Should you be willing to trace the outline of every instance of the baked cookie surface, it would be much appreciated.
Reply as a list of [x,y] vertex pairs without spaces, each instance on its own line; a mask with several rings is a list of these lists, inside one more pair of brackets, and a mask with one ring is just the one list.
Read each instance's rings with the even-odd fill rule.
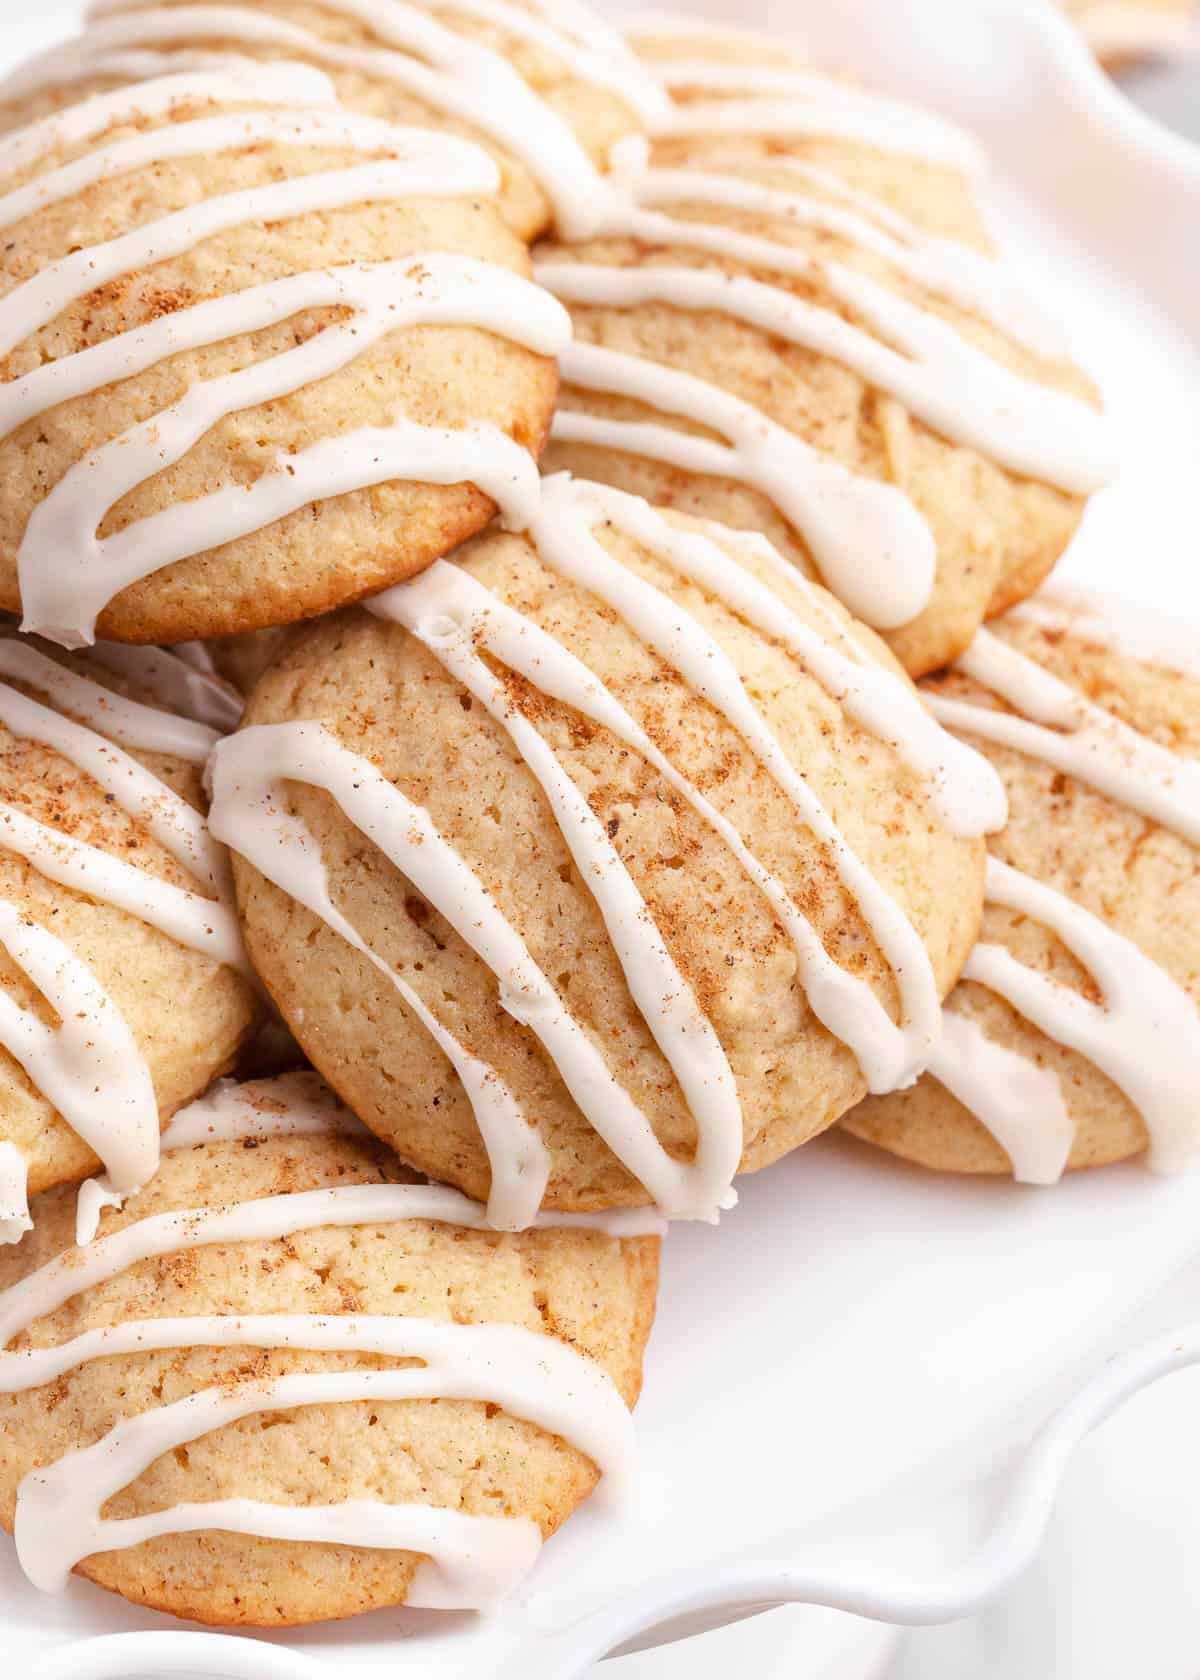
[[688,37],[684,23],[675,32],[634,38],[678,102],[674,121],[649,149],[624,148],[601,238],[543,244],[535,254],[537,276],[572,308],[577,341],[562,358],[563,393],[547,462],[679,509],[766,534],[780,551],[881,633],[913,674],[936,669],[962,650],[981,621],[1029,593],[1053,566],[1074,531],[1087,495],[1107,480],[1112,463],[1093,385],[1068,357],[1060,332],[992,251],[974,192],[981,162],[970,139],[937,118],[815,72],[768,43],[711,32]]
[[762,1167],[826,1127],[864,1092],[913,1078],[978,925],[984,830],[998,820],[999,788],[986,765],[938,730],[881,644],[762,542],[656,511],[631,496],[561,477],[546,481],[543,510],[529,538],[491,534],[410,586],[299,635],[254,691],[245,729],[214,756],[214,828],[232,849],[253,962],[308,1055],[360,1116],[420,1169],[491,1201],[496,1223],[519,1227],[541,1206],[583,1209],[654,1202],[673,1215],[714,1218],[737,1171]]
[[24,627],[68,646],[86,645],[97,632],[131,642],[179,642],[277,625],[328,610],[415,571],[503,511],[520,522],[536,498],[537,466],[557,387],[553,356],[568,329],[562,308],[527,279],[528,255],[489,202],[498,174],[488,155],[453,136],[400,128],[338,108],[329,78],[305,65],[231,62],[121,86],[0,136],[0,471],[0,605],[24,613]]
[[992,839],[983,937],[947,1007],[947,1035],[928,1075],[909,1091],[867,1100],[844,1123],[856,1135],[931,1168],[959,1172],[1015,1173],[1028,1182],[1052,1182],[1063,1170],[1102,1165],[1150,1150],[1152,1163],[1168,1171],[1187,1165],[1200,1151],[1195,1094],[1200,1082],[1200,674],[1195,631],[1106,597],[1054,589],[1015,610],[979,639],[957,669],[924,685],[944,723],[987,754],[1004,780],[1010,802],[1010,823]]
[[158,1178],[119,1213],[106,1213],[96,1243],[75,1253],[72,1203],[62,1190],[37,1199],[33,1234],[0,1261],[0,1518],[15,1531],[21,1561],[38,1586],[60,1588],[70,1567],[138,1604],[221,1625],[294,1626],[406,1602],[438,1607],[481,1608],[516,1583],[541,1545],[601,1479],[618,1497],[630,1470],[630,1408],[640,1392],[642,1351],[654,1316],[659,1240],[645,1214],[505,1235],[482,1229],[482,1211],[454,1192],[420,1183],[355,1124],[309,1074],[225,1090],[177,1118]]
[[233,908],[228,861],[207,832],[201,772],[212,745],[238,715],[225,692],[161,651],[100,646],[84,660],[5,633],[0,641],[0,1226],[11,1241],[26,1227],[25,1195],[78,1180],[104,1165],[117,1192],[129,1192],[152,1175],[157,1159],[160,1122],[198,1095],[228,1066],[258,1014]]
[[62,99],[54,84],[68,79],[89,92],[106,88],[123,73],[146,74],[205,55],[229,55],[269,63],[287,60],[310,65],[330,76],[347,108],[383,120],[461,135],[487,149],[500,166],[499,209],[519,238],[533,238],[554,222],[575,232],[586,225],[590,201],[613,144],[660,120],[667,103],[659,85],[612,26],[582,0],[473,0],[457,5],[418,0],[230,0],[216,9],[181,0],[102,0],[81,40],[48,52],[11,78],[9,89],[41,114]]

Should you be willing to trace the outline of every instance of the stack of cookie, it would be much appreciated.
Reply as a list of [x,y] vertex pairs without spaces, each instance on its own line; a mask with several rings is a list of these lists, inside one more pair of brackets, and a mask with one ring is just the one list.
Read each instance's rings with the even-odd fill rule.
[[577,0],[99,0],[91,28],[0,86],[0,605],[16,616],[0,639],[0,1510],[33,1582],[55,1589],[74,1568],[136,1602],[219,1624],[290,1625],[392,1604],[475,1608],[503,1598],[592,1488],[628,1496],[632,1426],[666,1220],[719,1220],[739,1174],[764,1168],[837,1124],[925,1167],[1053,1181],[1066,1169],[1143,1154],[1174,1171],[1200,1144],[1200,677],[1192,637],[1043,583],[1114,464],[1097,394],[1046,315],[992,251],[977,202],[978,152],[945,122],[799,64],[773,45],[681,24],[623,39]]

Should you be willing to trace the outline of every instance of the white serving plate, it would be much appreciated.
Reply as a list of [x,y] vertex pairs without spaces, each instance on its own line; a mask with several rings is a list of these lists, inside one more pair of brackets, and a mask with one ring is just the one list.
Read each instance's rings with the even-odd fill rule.
[[[37,1680],[181,1673],[314,1680],[330,1671],[447,1680],[572,1680],[612,1650],[679,1637],[788,1599],[839,1605],[891,1622],[945,1622],[987,1603],[1031,1558],[1074,1444],[1122,1397],[1197,1354],[1195,1336],[1127,1354],[1133,1317],[1200,1255],[1200,1177],[1160,1182],[1136,1166],[1077,1177],[1051,1192],[932,1178],[834,1136],[742,1185],[742,1204],[720,1229],[678,1228],[666,1246],[661,1306],[638,1416],[647,1491],[635,1521],[585,1509],[549,1546],[520,1599],[491,1620],[396,1611],[269,1640],[189,1632],[77,1581],[63,1598],[45,1598],[23,1581],[9,1547],[0,1548],[0,1611],[10,1657]],[[1200,455],[1200,153],[1141,119],[1099,74],[1066,25],[1035,0],[790,0],[692,0],[690,10],[790,32],[818,58],[946,111],[980,134],[997,164],[996,226],[1071,324],[1079,354],[1101,379],[1127,454],[1123,480],[1096,500],[1063,570],[1200,619],[1195,485]],[[793,1659],[810,1673],[858,1675],[843,1626],[816,1611],[793,1622]],[[0,20],[0,57],[12,62],[75,22],[77,4],[51,0],[33,21]],[[1034,1435],[1069,1400],[1059,1422],[1032,1452]],[[1009,1502],[996,1507],[994,1479],[1003,1472]],[[860,1652],[881,1651],[878,1632],[865,1631]]]

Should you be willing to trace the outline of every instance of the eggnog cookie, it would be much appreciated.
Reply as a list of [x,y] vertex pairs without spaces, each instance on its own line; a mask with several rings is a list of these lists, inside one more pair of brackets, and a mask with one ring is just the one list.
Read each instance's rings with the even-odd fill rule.
[[216,7],[185,0],[101,0],[91,8],[93,22],[80,39],[40,56],[0,87],[0,97],[42,112],[55,107],[65,81],[92,92],[112,86],[114,79],[148,75],[222,55],[266,62],[295,61],[326,72],[347,108],[382,120],[448,131],[473,140],[493,154],[501,173],[499,208],[518,236],[530,239],[555,222],[573,237],[587,230],[592,198],[613,144],[662,120],[669,103],[662,88],[615,29],[581,0],[263,0],[230,0]]
[[481,1209],[454,1191],[420,1183],[303,1076],[228,1091],[178,1117],[157,1179],[118,1214],[106,1213],[98,1241],[75,1252],[71,1198],[56,1190],[35,1203],[35,1232],[0,1265],[0,1517],[15,1533],[21,1564],[38,1587],[61,1590],[72,1568],[136,1603],[204,1622],[280,1627],[402,1604],[461,1609],[491,1606],[525,1575],[548,1537],[601,1480],[610,1497],[629,1496],[632,1419],[655,1302],[659,1243],[654,1216],[626,1213],[588,1224],[547,1216],[520,1237],[487,1230]]
[[0,1241],[16,1241],[27,1227],[26,1193],[77,1180],[104,1166],[114,1194],[132,1191],[149,1179],[157,1164],[160,1124],[228,1065],[258,1014],[233,909],[227,858],[209,836],[203,813],[202,767],[220,731],[202,718],[237,720],[220,711],[221,691],[158,650],[98,647],[86,661],[4,633],[0,638]]
[[542,245],[534,256],[536,276],[571,307],[578,339],[562,359],[564,391],[546,464],[616,485],[666,506],[766,534],[780,551],[883,635],[913,674],[939,667],[963,649],[982,620],[1030,592],[1052,567],[1075,529],[1087,495],[1110,475],[1110,451],[1093,385],[1069,360],[1060,334],[991,251],[973,191],[980,164],[972,141],[937,118],[810,71],[772,46],[712,33],[689,37],[685,27],[638,43],[679,101],[671,128],[652,145],[623,148],[597,238]]
[[523,1227],[541,1206],[585,1210],[653,1202],[671,1216],[715,1218],[737,1171],[762,1167],[828,1126],[867,1090],[894,1089],[924,1065],[947,991],[978,932],[984,848],[979,836],[1002,816],[998,784],[984,761],[940,732],[880,643],[758,539],[657,512],[634,497],[560,476],[550,481],[528,538],[493,534],[362,612],[307,629],[257,685],[244,728],[213,757],[214,829],[235,851],[240,902],[252,959],[304,1050],[362,1119],[422,1170],[490,1201],[495,1223]]
[[562,308],[525,278],[528,256],[488,203],[498,172],[486,153],[452,136],[399,128],[339,109],[327,77],[304,65],[229,64],[121,87],[0,137],[0,601],[23,614],[24,626],[69,647],[87,644],[99,629],[121,641],[173,643],[283,624],[336,606],[412,573],[502,512],[522,524],[537,494],[537,465],[557,385],[552,360],[569,326]]
[[1197,631],[1165,623],[1123,602],[1057,591],[1036,597],[980,636],[956,669],[925,686],[942,721],[989,756],[1009,790],[1009,826],[992,840],[983,935],[947,1008],[945,1037],[927,1077],[909,1091],[867,1101],[846,1122],[854,1134],[925,1165],[944,1171],[1011,1173],[1028,1182],[1053,1182],[1064,1169],[1097,1166],[1150,1150],[1152,1164],[1170,1172],[1200,1154],[1200,662]]

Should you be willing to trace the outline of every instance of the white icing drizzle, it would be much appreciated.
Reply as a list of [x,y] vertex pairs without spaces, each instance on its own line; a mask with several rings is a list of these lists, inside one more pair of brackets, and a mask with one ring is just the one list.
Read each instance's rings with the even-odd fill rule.
[[[287,1136],[341,1135],[366,1138],[371,1134],[338,1100],[315,1072],[304,1070],[265,1081],[239,1084],[231,1079],[220,1079],[205,1096],[176,1113],[159,1140],[160,1154],[215,1141],[257,1140]],[[117,1189],[108,1175],[85,1182],[80,1188],[77,1206],[76,1242],[81,1248],[95,1240],[103,1211],[122,1207],[128,1193]]]
[[[870,987],[835,964],[803,917],[793,917],[790,925],[810,1006],[828,1030],[853,1049],[871,1090],[891,1090],[914,1081],[939,1030],[937,989],[925,947],[896,902],[847,845],[830,816],[789,759],[744,686],[731,660],[696,620],[659,591],[615,560],[595,537],[594,526],[604,521],[618,528],[686,578],[694,578],[726,600],[733,589],[739,611],[754,600],[753,581],[733,567],[706,536],[674,527],[641,500],[598,485],[577,483],[562,475],[545,484],[542,510],[530,533],[544,563],[603,600],[641,640],[654,650],[734,728],[793,805],[800,820],[826,850],[841,881],[858,906],[893,973],[901,1000],[902,1023],[895,1026]],[[786,643],[789,626],[776,598],[767,591],[769,610]]]
[[803,248],[729,228],[663,214],[639,207],[667,204],[705,205],[777,218],[793,226],[833,234],[877,256],[927,290],[977,316],[1043,355],[1064,354],[1063,333],[999,262],[960,242],[931,236],[895,218],[886,230],[875,216],[730,173],[692,167],[671,169],[649,168],[629,179],[629,189],[639,209],[626,216],[621,230],[650,244],[667,241],[737,257],[748,265],[819,280],[826,265]]
[[[253,729],[229,738],[214,755],[210,769],[212,784],[211,833],[237,851],[374,965],[395,989],[449,1061],[465,1090],[492,1164],[492,1182],[487,1214],[495,1229],[525,1229],[534,1219],[545,1195],[552,1164],[550,1154],[502,1077],[473,1054],[441,1023],[406,979],[376,954],[334,904],[321,855],[308,828],[283,810],[275,783],[277,768],[264,775],[254,742],[266,745],[267,730]],[[358,760],[345,753],[325,731],[300,724],[290,728],[286,745],[277,733],[269,736],[276,753],[275,763],[304,764],[310,773],[323,774],[322,764],[332,763],[335,772],[349,770],[351,788]]]
[[[213,843],[203,816],[143,765],[104,736],[0,681],[0,723],[10,734],[42,743],[90,777],[114,802],[146,827],[158,843],[186,870],[222,899],[230,896],[228,864],[220,848]],[[61,704],[97,714],[114,737],[145,747],[149,739],[171,741],[177,720],[181,734],[197,727],[135,704],[69,671],[22,642],[0,637],[0,675],[27,682],[51,693]],[[217,738],[214,732],[205,731],[209,751]],[[154,750],[171,751],[165,743]]]
[[865,323],[865,327],[757,279],[715,271],[645,265],[631,269],[568,261],[542,261],[535,266],[537,279],[567,303],[625,310],[656,302],[686,311],[720,313],[846,365],[871,385],[895,396],[918,418],[951,441],[977,450],[1015,472],[1038,478],[1075,494],[1089,494],[1108,481],[1114,467],[1103,417],[1079,400],[1020,376],[968,342],[955,329],[859,272],[835,263],[824,266],[823,280],[835,297]]
[[[570,336],[563,308],[520,276],[475,259],[436,253],[395,262],[304,273],[201,303],[42,366],[0,388],[0,437],[58,405],[146,371],[171,356],[264,329],[311,308],[334,308],[351,314],[299,346],[235,373],[194,384],[177,403],[118,436],[73,466],[31,513],[18,556],[25,628],[74,648],[94,641],[96,616],[119,591],[160,569],[264,528],[314,502],[401,478],[448,484],[474,481],[518,524],[526,518],[536,491],[536,467],[527,450],[490,424],[451,429],[421,426],[402,417],[281,457],[250,486],[235,484],[162,510],[102,539],[97,533],[107,514],[131,491],[181,460],[212,428],[234,413],[279,400],[348,367],[388,334],[411,326],[451,323],[492,331],[541,354],[554,354]],[[59,260],[0,299],[0,353],[7,353],[97,286],[184,253],[221,231],[362,202],[492,192],[498,183],[497,167],[482,151],[453,137],[403,129],[336,110],[232,112],[142,132],[52,171],[0,200],[0,227],[17,222],[44,204],[67,199],[87,184],[174,157],[220,154],[267,142],[370,153],[391,150],[399,156],[274,182],[207,200]],[[225,98],[245,97],[244,85],[231,73]],[[208,77],[209,97],[221,97],[221,77]]]
[[555,439],[621,450],[693,472],[737,480],[767,496],[804,540],[828,585],[857,616],[879,629],[896,628],[914,619],[929,603],[936,571],[936,547],[931,530],[912,502],[896,488],[850,472],[757,409],[708,382],[639,357],[577,341],[560,356],[563,383],[584,390],[626,396],[720,432],[728,442],[686,433],[666,424],[615,419],[559,408],[552,427]]
[[[648,124],[661,124],[670,112],[672,104],[660,80],[644,66],[622,36],[589,7],[574,0],[535,0],[529,9],[506,0],[455,0],[454,13],[493,25],[515,39],[547,51],[569,68],[576,78],[614,93]],[[380,17],[395,24],[396,0],[386,14],[378,6],[337,0],[321,0],[325,8],[358,19],[374,29]],[[94,19],[133,10],[137,0],[93,0],[88,13]],[[408,6],[426,12],[440,8],[438,0],[407,0]]]
[[205,763],[216,738],[237,727],[245,710],[241,697],[211,669],[199,668],[179,647],[174,650],[98,640],[89,651],[90,659],[119,675],[126,676],[150,692],[159,703],[173,713],[176,719],[189,719],[203,727],[210,738],[200,757],[200,734],[196,734],[190,751],[177,747],[176,755],[195,763]]
[[[162,75],[146,86],[124,86],[79,102],[33,123],[0,136],[0,176],[25,170],[52,153],[80,145],[116,126],[168,116],[176,107],[213,101],[299,106],[337,106],[336,92],[326,74],[302,64],[262,64],[223,58],[212,69]],[[40,59],[36,58],[0,85],[0,97],[12,98],[26,91],[23,77],[42,65],[47,73],[31,83],[27,90],[59,80],[53,73],[61,47]],[[168,69],[181,61],[175,57],[158,61]]]
[[1180,622],[1142,604],[1096,592],[1051,578],[1034,596],[1007,609],[1006,618],[1071,635],[1074,639],[1177,674],[1200,680],[1200,631],[1194,623]]
[[[102,725],[108,740],[138,751],[166,754],[203,767],[220,733],[227,732],[173,710],[163,710],[136,702],[92,681],[42,653],[26,641],[0,636],[0,676],[23,683],[48,695],[65,710]],[[198,691],[172,668],[179,663],[162,650],[101,642],[90,655],[105,667],[143,683],[167,706],[174,706],[175,691],[182,696]]]
[[278,783],[293,780],[325,789],[361,830],[444,916],[500,980],[501,1007],[540,1039],[584,1115],[665,1211],[675,1217],[712,1218],[728,1192],[732,1169],[714,1196],[713,1167],[705,1150],[704,1178],[663,1151],[645,1114],[612,1075],[595,1043],[568,1011],[519,935],[463,859],[435,828],[427,813],[389,783],[371,762],[346,750],[324,727],[300,723],[252,728],[222,743],[213,759],[213,830],[298,902],[304,903],[365,955],[389,978],[463,1078],[486,1144],[504,1156],[520,1144],[530,1159],[523,1172],[518,1164],[499,1206],[506,1213],[526,1178],[530,1204],[535,1181],[540,1205],[549,1171],[548,1155],[498,1074],[470,1057],[394,970],[373,955],[332,904],[320,856],[307,829],[280,807]]
[[1007,711],[935,694],[926,696],[936,716],[949,727],[1036,758],[1166,828],[1194,846],[1200,846],[1200,764],[1180,756],[1134,730],[990,632],[980,631],[957,667],[1014,709]]
[[147,1064],[122,1015],[95,978],[66,945],[8,903],[0,902],[0,944],[54,1009],[59,1024],[50,1027],[0,989],[0,1042],[22,1067],[32,1082],[104,1163],[109,1181],[117,1192],[128,1195],[152,1178],[159,1160],[159,1111]]
[[[633,1449],[631,1417],[607,1372],[563,1341],[516,1326],[477,1325],[353,1314],[211,1316],[134,1320],[83,1333],[59,1345],[0,1352],[0,1391],[17,1394],[42,1386],[95,1359],[197,1346],[341,1352],[423,1361],[418,1368],[298,1374],[204,1390],[116,1425],[103,1439],[23,1478],[18,1494],[16,1530],[19,1557],[32,1582],[48,1591],[61,1590],[72,1566],[93,1553],[131,1546],[163,1534],[223,1530],[271,1538],[399,1549],[426,1555],[407,1603],[423,1607],[474,1608],[497,1602],[529,1571],[541,1546],[537,1525],[522,1519],[480,1519],[417,1504],[392,1506],[376,1500],[292,1509],[242,1498],[178,1506],[136,1520],[103,1520],[103,1505],[165,1453],[242,1418],[311,1405],[445,1399],[487,1402],[573,1443],[603,1473],[602,1495],[621,1501],[632,1491]],[[381,1225],[419,1218],[485,1230],[482,1208],[437,1185],[347,1185],[212,1209],[155,1214],[95,1243],[89,1250],[53,1260],[8,1290],[0,1302],[0,1344],[6,1344],[63,1304],[148,1258],[214,1244],[258,1242],[317,1228]],[[232,1091],[224,1085],[180,1121],[169,1143],[182,1148],[213,1137],[274,1136],[343,1129],[345,1114],[316,1076],[304,1075]],[[655,1216],[616,1213],[604,1216],[544,1216],[539,1226],[590,1229],[618,1238],[663,1231]]]
[[[627,140],[616,148],[600,233],[651,248],[706,253],[757,270],[755,277],[699,267],[575,263],[544,256],[537,277],[569,303],[624,310],[655,303],[724,314],[844,364],[876,388],[886,390],[947,440],[977,449],[1009,469],[1085,494],[1107,482],[1114,468],[1103,418],[1084,402],[1006,367],[937,315],[822,252],[727,225],[733,214],[753,214],[845,240],[940,297],[1044,355],[1063,355],[1062,335],[1001,264],[957,241],[930,236],[882,202],[801,159],[749,158],[783,173],[797,191],[748,179],[733,164],[654,168],[646,141]],[[829,462],[758,409],[681,372],[585,344],[569,352],[563,374],[577,388],[627,396],[721,434],[697,437],[657,421],[633,422],[561,410],[554,430],[558,439],[638,454],[699,474],[731,477],[767,495],[808,544],[823,575],[857,615],[884,631],[912,622],[930,603],[937,571],[934,538],[915,506],[898,491]],[[751,136],[826,131],[898,152],[931,150],[945,161],[963,142],[937,120],[806,72],[670,62],[655,66],[674,84],[791,92],[788,110],[763,100],[678,107],[675,132]],[[762,277],[770,273],[813,281],[831,293],[840,310],[819,306]]]
[[1032,1185],[1052,1185],[1060,1181],[1068,1163],[1076,1132],[1059,1078],[1049,1069],[1041,1067],[1025,1055],[989,1039],[977,1022],[951,1007],[946,1010],[943,1034],[927,1070],[979,1120],[1007,1153],[1017,1182]]
[[664,58],[650,66],[661,82],[674,91],[686,89],[758,96],[747,99],[726,98],[718,101],[676,101],[669,131],[680,135],[759,134],[780,137],[837,137],[893,153],[905,154],[974,175],[985,167],[979,147],[967,133],[928,111],[888,99],[810,70]]
[[236,918],[230,907],[159,879],[99,849],[31,819],[14,807],[0,803],[0,847],[24,858],[46,878],[133,915],[188,948],[216,962],[248,971]]
[[[433,579],[420,578],[414,590],[396,590],[373,610],[404,625],[500,724],[543,792],[581,878],[601,914],[635,1004],[677,1080],[697,1126],[698,1143],[689,1176],[694,1183],[673,1188],[658,1169],[660,1153],[642,1116],[636,1150],[618,1134],[620,1158],[648,1160],[660,1185],[659,1199],[678,1212],[702,1212],[719,1207],[731,1188],[743,1148],[742,1114],[735,1078],[713,1026],[672,958],[646,903],[599,819],[539,731],[508,698],[504,685],[475,650],[478,617],[471,609],[455,614],[455,581],[466,576],[443,564]],[[590,1070],[591,1057],[577,1057],[578,1046],[570,1042],[566,1055],[548,1044],[565,1081],[599,1131],[592,1089],[599,1093],[601,1106],[611,1100]],[[548,1007],[558,1012],[563,1006],[539,973],[535,993],[505,1002],[508,1012],[547,1041],[538,1019]],[[612,1106],[632,1117],[623,1091]],[[513,991],[529,994],[520,976]],[[578,1061],[584,1071],[572,1076],[572,1063]]]
[[0,1246],[15,1244],[33,1227],[29,1212],[26,1161],[14,1144],[8,1141],[0,1141]]
[[220,1079],[204,1096],[176,1113],[162,1135],[161,1146],[163,1154],[208,1143],[284,1137],[334,1135],[365,1138],[371,1135],[314,1070],[305,1069],[259,1081],[238,1083],[231,1079]]
[[[0,725],[12,735],[40,743],[90,777],[111,801],[137,820],[182,868],[216,896],[214,900],[161,880],[102,850],[37,821],[13,806],[0,803],[0,847],[20,855],[45,877],[125,911],[211,959],[245,966],[226,856],[212,840],[203,817],[114,741],[201,762],[218,737],[214,730],[124,698],[54,661],[26,642],[3,636],[0,640],[0,675],[46,694],[59,705],[105,729],[104,735],[0,680]],[[53,1009],[59,1024],[51,1027],[0,989],[0,1040],[42,1095],[101,1159],[106,1175],[80,1197],[79,1241],[90,1241],[102,1206],[115,1205],[152,1178],[159,1159],[159,1113],[148,1064],[114,1001],[69,947],[14,906],[0,902],[0,944]],[[21,1234],[20,1208],[8,1214],[9,1192],[0,1211],[0,1225],[13,1241]],[[16,1174],[15,1147],[6,1145],[6,1180]]]
[[[952,829],[975,836],[1003,823],[1004,801],[996,776],[974,753],[961,754],[898,679],[865,663],[833,620],[827,637],[809,628],[779,597],[704,534],[675,528],[637,499],[560,475],[544,483],[542,509],[529,532],[545,563],[602,599],[740,733],[830,855],[896,976],[903,1021],[894,1024],[868,984],[835,964],[783,884],[759,862],[736,829],[667,758],[592,671],[558,642],[452,564],[440,562],[419,578],[374,599],[371,611],[405,625],[501,724],[543,790],[582,878],[601,912],[637,1006],[674,1073],[697,1123],[698,1148],[690,1166],[665,1155],[646,1116],[619,1085],[484,886],[419,808],[320,725],[297,723],[255,728],[221,744],[213,759],[213,832],[362,953],[389,979],[462,1076],[493,1165],[492,1219],[512,1229],[534,1209],[532,1176],[516,1171],[511,1153],[534,1140],[514,1098],[494,1071],[481,1067],[435,1018],[402,976],[374,954],[334,905],[314,837],[287,809],[279,784],[290,779],[322,788],[428,899],[500,980],[501,1006],[539,1037],[583,1114],[664,1211],[675,1217],[710,1217],[727,1202],[743,1144],[737,1096],[721,1046],[671,957],[618,853],[552,749],[508,697],[482,652],[605,728],[652,764],[731,849],[793,938],[808,999],[817,1017],[853,1050],[872,1089],[887,1090],[917,1077],[941,1021],[938,993],[924,946],[896,903],[850,851],[832,820],[790,763],[723,651],[691,616],[615,560],[593,535],[601,519],[615,525],[789,650],[854,718],[905,754],[930,778]],[[780,579],[802,594],[812,589],[779,559]],[[538,1197],[544,1192],[549,1159],[539,1144]],[[525,1176],[529,1201],[509,1199]]]
[[[1200,1129],[1196,1122],[1196,1093],[1200,1086],[1200,1010],[1170,975],[1129,940],[1064,895],[992,858],[988,861],[988,901],[1025,915],[1053,932],[1094,981],[1104,997],[1100,1005],[1020,963],[1004,946],[983,944],[971,955],[963,978],[989,988],[1050,1039],[1081,1054],[1110,1079],[1142,1115],[1151,1139],[1150,1166],[1163,1173],[1182,1172],[1200,1158]],[[1053,1182],[1065,1165],[1073,1132],[1058,1080],[1029,1062],[1023,1080],[1026,1097],[1039,1098],[1043,1106],[1026,1112],[1018,1170],[1030,1182]],[[963,1096],[960,1032],[954,1032],[931,1069],[1008,1148],[1017,1091],[988,1077],[981,1061]]]
[[[1200,1009],[1169,973],[1132,942],[1070,898],[992,857],[988,866],[987,901],[1034,920],[1054,933],[1103,994],[1099,1005],[1020,962],[1002,945],[984,943],[972,953],[962,977],[996,993],[1051,1041],[1076,1051],[1107,1076],[1141,1114],[1151,1138],[1151,1166],[1162,1172],[1180,1172],[1200,1156],[1200,1130],[1195,1121],[1195,1092],[1200,1086]],[[931,693],[929,703],[947,726],[1041,760],[1196,845],[1200,844],[1200,767],[1139,734],[991,632],[981,631],[958,667],[1001,699],[1012,712]],[[1075,1133],[1059,1077],[1029,1057],[988,1041],[978,1024],[956,1014],[953,1004],[930,1070],[995,1136],[1011,1157],[1017,1178],[1030,1183],[1054,1183],[1067,1166]],[[1116,603],[1066,588],[1033,599],[1011,616],[1143,658],[1160,651],[1166,664],[1191,650],[1175,629],[1152,615],[1134,614],[1126,630]]]
[[[575,132],[531,87],[501,53],[445,27],[418,4],[396,0],[322,0],[325,9],[365,25],[383,45],[357,46],[334,41],[244,5],[200,5],[146,10],[101,18],[80,41],[34,60],[1,91],[25,93],[48,82],[93,73],[106,53],[204,39],[280,49],[280,56],[300,56],[329,68],[352,70],[395,85],[444,114],[462,121],[518,157],[551,201],[560,230],[569,238],[588,237],[601,176]],[[634,58],[618,48],[602,53],[557,31],[553,51],[565,66],[618,94],[644,120],[661,125],[669,108],[659,89]],[[504,11],[523,12],[518,28],[527,40],[547,29],[548,10],[533,13],[505,6]]]

